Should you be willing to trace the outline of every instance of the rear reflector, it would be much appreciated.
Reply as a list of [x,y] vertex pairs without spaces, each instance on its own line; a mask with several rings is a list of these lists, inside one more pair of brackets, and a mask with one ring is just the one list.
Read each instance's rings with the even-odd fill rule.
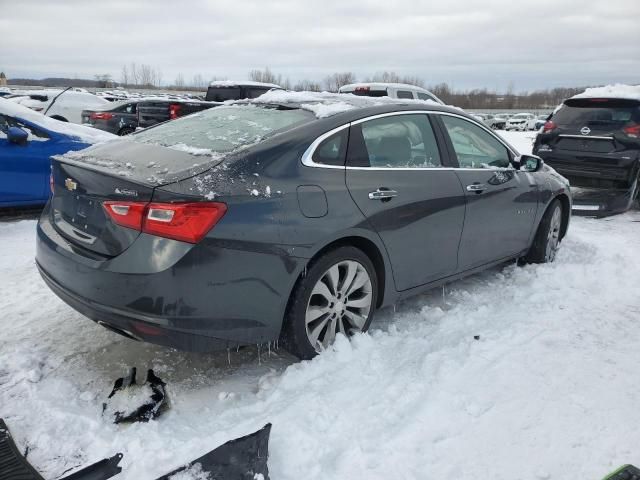
[[90,115],[90,119],[95,120],[109,120],[113,118],[113,114],[106,112],[92,112]]
[[550,121],[546,121],[543,127],[543,132],[549,132],[557,128],[557,126],[553,121],[549,120]]
[[152,203],[107,201],[103,203],[103,207],[113,222],[119,225],[153,235],[191,243],[198,243],[224,215],[227,209],[226,204],[218,202],[168,203]]

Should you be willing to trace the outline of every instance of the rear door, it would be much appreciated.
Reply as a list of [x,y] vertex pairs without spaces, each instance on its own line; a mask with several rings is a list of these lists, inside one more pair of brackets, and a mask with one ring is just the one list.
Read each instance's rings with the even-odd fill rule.
[[512,152],[490,131],[464,118],[447,114],[433,116],[442,128],[447,140],[450,155],[457,163],[456,173],[463,187],[466,200],[466,211],[459,253],[459,270],[463,271],[520,253],[529,247],[538,201],[538,190],[534,174],[516,170],[511,166]]
[[404,113],[384,115],[353,123],[350,129],[346,174],[346,182],[352,198],[380,236],[388,252],[397,289],[404,290],[446,277],[456,271],[458,249],[464,217],[464,195],[455,172],[444,163],[429,117],[424,113]]

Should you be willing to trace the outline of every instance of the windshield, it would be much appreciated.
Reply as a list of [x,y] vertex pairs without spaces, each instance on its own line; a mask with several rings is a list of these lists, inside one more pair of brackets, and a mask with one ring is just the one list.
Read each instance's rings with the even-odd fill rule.
[[229,153],[246,146],[254,144],[283,131],[313,120],[315,116],[310,112],[299,109],[281,109],[251,105],[232,105],[212,108],[180,119],[165,123],[132,136],[135,141],[168,147],[198,155],[208,155]]

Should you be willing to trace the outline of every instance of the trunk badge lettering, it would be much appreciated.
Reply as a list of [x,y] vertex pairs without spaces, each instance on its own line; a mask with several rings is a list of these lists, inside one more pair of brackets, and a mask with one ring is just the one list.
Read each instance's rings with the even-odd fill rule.
[[66,178],[64,184],[66,189],[70,191],[73,191],[77,189],[77,182],[74,181],[70,178]]
[[125,196],[136,197],[138,196],[138,192],[135,190],[128,189],[122,188],[115,188],[115,193],[121,195]]
[[590,132],[591,134],[591,130],[587,127],[585,125],[580,131],[581,134],[584,135],[589,135]]

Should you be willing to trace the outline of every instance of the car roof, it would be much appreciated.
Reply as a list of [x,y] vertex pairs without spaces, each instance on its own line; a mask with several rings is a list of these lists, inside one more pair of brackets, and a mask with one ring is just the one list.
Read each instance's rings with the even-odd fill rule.
[[217,80],[219,81],[214,81],[209,84],[210,87],[255,87],[274,88],[281,89],[282,87],[276,84],[270,83],[260,82],[245,80],[241,81],[229,80]]
[[400,88],[410,90],[419,91],[427,93],[431,93],[427,89],[414,85],[401,83],[385,82],[360,82],[358,83],[350,84],[340,87],[339,91],[351,91],[357,88],[365,87],[374,88],[385,89],[390,87],[393,88]]

